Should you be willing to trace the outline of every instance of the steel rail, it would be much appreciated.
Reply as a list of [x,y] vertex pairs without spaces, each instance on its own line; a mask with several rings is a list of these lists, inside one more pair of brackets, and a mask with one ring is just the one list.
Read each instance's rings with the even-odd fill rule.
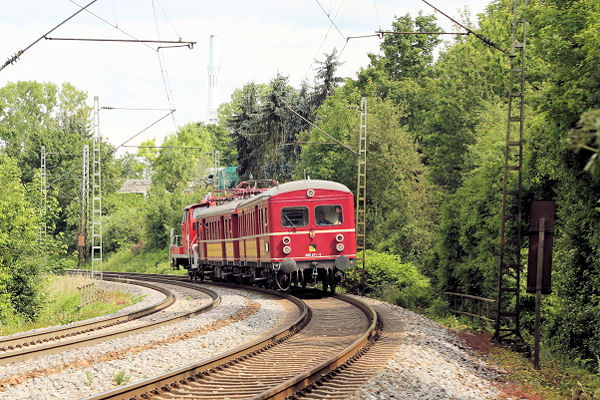
[[262,393],[250,398],[253,400],[276,399],[284,399],[295,394],[302,397],[301,393],[304,389],[314,387],[316,383],[322,380],[328,380],[348,364],[354,361],[367,351],[377,338],[379,322],[376,311],[369,305],[357,299],[348,296],[337,294],[335,297],[351,304],[363,311],[370,321],[370,325],[362,335],[349,346],[318,365],[303,373],[297,375],[285,382]]
[[[251,360],[253,355],[257,355],[285,341],[293,336],[293,330],[298,332],[310,322],[302,314],[294,323],[280,331],[275,335],[254,342],[248,345],[239,347],[224,354],[210,358],[206,361],[181,368],[128,386],[89,397],[88,400],[150,398],[156,394],[159,398],[163,394],[170,398],[177,395],[174,390],[180,388],[183,392],[186,384],[196,381],[201,382],[207,376],[230,367],[234,369],[243,369],[244,360]],[[331,379],[343,369],[357,360],[374,344],[378,336],[380,322],[374,309],[370,306],[357,299],[342,295],[336,295],[337,299],[350,303],[367,316],[368,321],[368,328],[355,340],[348,346],[319,364],[283,382],[279,382],[273,377],[274,386],[257,394],[248,389],[246,398],[257,399],[281,399],[295,394],[299,395],[309,387],[314,388],[319,381],[326,381]],[[264,382],[270,378],[256,376],[258,380]],[[264,289],[258,290],[269,294],[274,292]],[[305,312],[310,313],[308,306]],[[280,294],[288,298],[290,295]],[[245,396],[239,392],[240,398]],[[219,284],[218,286],[232,286]]]
[[[302,300],[287,294],[267,289],[253,287],[251,290],[282,297],[292,302],[298,307],[300,314],[292,323],[265,337],[260,338],[250,343],[235,348],[222,354],[211,357],[198,363],[190,365],[126,386],[89,397],[85,400],[118,399],[145,398],[160,391],[167,390],[172,386],[199,378],[205,373],[219,369],[225,366],[230,366],[264,351],[288,339],[304,328],[313,316],[309,307]],[[208,283],[208,285],[240,289],[240,286],[218,283]]]
[[[33,345],[83,333],[93,330],[112,326],[139,318],[164,309],[173,304],[175,299],[171,291],[165,288],[141,282],[137,285],[153,289],[165,294],[165,298],[161,302],[132,313],[100,319],[91,322],[83,321],[64,327],[58,327],[33,333],[0,338],[0,349],[13,349]],[[114,281],[116,279],[105,279]]]
[[[55,354],[67,350],[91,345],[115,338],[123,337],[171,324],[204,313],[220,303],[221,298],[217,293],[209,289],[200,287],[189,283],[169,280],[149,278],[144,279],[150,281],[157,283],[165,283],[172,284],[194,289],[205,293],[210,296],[212,300],[208,303],[185,314],[165,319],[161,321],[150,322],[134,328],[127,328],[111,332],[99,333],[101,334],[55,343],[51,343],[45,346],[41,346],[0,354],[0,365],[48,354]],[[169,292],[172,300],[169,305],[174,302],[174,297],[167,289],[134,280],[125,280],[127,283],[138,284],[142,283],[142,286],[152,286],[158,290],[164,290]],[[88,332],[93,329],[90,328],[79,333]]]

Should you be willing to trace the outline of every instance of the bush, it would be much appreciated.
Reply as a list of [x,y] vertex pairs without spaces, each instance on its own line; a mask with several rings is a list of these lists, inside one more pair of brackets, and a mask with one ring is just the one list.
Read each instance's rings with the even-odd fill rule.
[[[432,289],[428,278],[421,274],[413,263],[403,263],[398,255],[382,252],[367,250],[366,255],[365,278],[365,294],[404,307],[412,309],[422,309],[428,307],[432,297]],[[347,285],[350,292],[359,292],[362,273],[361,265],[351,270],[347,274]]]

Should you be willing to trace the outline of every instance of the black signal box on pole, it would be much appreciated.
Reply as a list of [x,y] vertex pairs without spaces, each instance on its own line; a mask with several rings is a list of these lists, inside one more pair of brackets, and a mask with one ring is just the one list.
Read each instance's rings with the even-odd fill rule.
[[555,205],[555,201],[533,201],[531,207],[531,211],[529,235],[529,251],[527,281],[527,293],[536,293],[537,277],[537,265],[539,253],[540,221],[544,218],[544,234],[542,268],[542,280],[541,278],[542,287],[541,294],[551,294],[551,280],[552,258],[553,243],[554,223]]

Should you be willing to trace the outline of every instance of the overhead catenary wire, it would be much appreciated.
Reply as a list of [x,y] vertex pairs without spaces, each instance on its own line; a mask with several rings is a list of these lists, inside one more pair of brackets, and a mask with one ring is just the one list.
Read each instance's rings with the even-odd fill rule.
[[116,0],[113,0],[113,8],[115,20],[115,26],[119,27],[118,26],[117,10],[116,8]]
[[124,142],[119,145],[119,146],[115,147],[112,152],[116,152],[119,148],[124,146],[124,145],[149,129],[176,111],[173,109],[164,115],[143,129],[132,136]]
[[420,0],[432,8],[437,12],[441,14],[457,25],[464,29],[470,34],[471,34],[489,46],[494,48],[509,56],[511,56],[510,52],[502,48],[491,40],[480,34],[475,32],[471,29],[462,24],[430,3],[426,0]]
[[[85,11],[104,22],[113,27],[132,39],[136,40],[140,40],[139,39],[115,25],[91,11],[86,8]],[[153,51],[155,51],[155,49],[147,43],[142,42],[140,43],[147,47]],[[78,6],[79,7],[83,7],[75,1],[73,0],[68,0],[72,3]]]
[[[171,95],[169,94],[169,90],[166,86],[168,83],[168,75],[165,79],[165,74],[163,66],[163,61],[161,60],[160,51],[161,48],[180,47],[182,46],[160,46],[155,49],[147,43],[139,39],[103,18],[96,14],[86,9],[87,12],[104,22],[118,30],[129,37],[135,41],[140,43],[144,45],[150,49],[156,52],[159,60],[159,65],[161,70],[161,74],[167,95],[167,99],[170,109],[174,110],[175,108],[171,99]],[[176,130],[177,126],[173,112],[171,113]],[[81,7],[78,3],[73,0],[69,0],[74,4]],[[152,1],[153,9],[154,10],[154,4]],[[156,19],[156,14],[154,11],[155,19]],[[190,46],[187,47],[191,48]]]
[[98,0],[93,0],[84,6],[77,5],[81,8],[58,24],[43,35],[41,36],[25,48],[20,50],[11,57],[0,67],[0,71],[4,69],[7,66],[17,61],[20,56],[33,46],[43,39],[49,34],[70,20],[81,12],[85,10],[89,12],[88,7]]
[[[165,40],[158,40],[136,39],[123,39],[101,38],[75,38],[53,37],[49,37],[47,36],[43,38],[47,40],[70,41],[81,41],[104,42],[114,42],[137,43],[154,43],[177,44],[182,44],[176,47],[187,47],[191,49],[197,43],[193,41],[185,41],[177,40],[179,41]],[[166,47],[167,46],[162,46],[157,48],[157,49]],[[175,47],[174,45],[169,47]]]
[[[378,32],[377,30],[375,35],[366,35],[369,36],[380,36],[380,37],[386,34],[390,34],[411,35],[468,35],[471,33],[465,32],[418,32],[414,31],[410,32],[389,31],[385,31],[379,30]],[[356,37],[350,37],[353,38],[357,38],[362,37],[364,36],[360,36]]]
[[289,106],[285,106],[296,115],[309,124],[313,127],[317,129],[339,145],[345,148],[353,153],[357,155],[358,153],[357,151],[351,148],[328,133],[298,113]]
[[[165,65],[165,61],[161,55],[160,49],[157,49],[157,56],[159,63],[160,70],[164,88],[166,95],[169,108],[173,109],[175,108],[174,104],[172,100],[172,92],[170,83],[167,71]],[[149,0],[151,1],[156,30],[157,36],[160,40],[160,32],[157,15],[156,16],[155,0]],[[177,125],[175,119],[174,113],[171,114],[175,130],[177,130]]]
[[179,146],[158,146],[138,145],[124,145],[121,147],[130,148],[139,148],[160,149],[173,149],[192,150],[203,150],[205,149],[201,147]]
[[329,13],[324,9],[319,0],[315,0],[321,9],[325,14],[331,22],[338,32],[343,39],[346,40],[346,37],[341,31],[335,23],[333,19],[331,18],[330,13]]
[[156,108],[140,108],[120,107],[108,106],[104,106],[99,108],[102,110],[116,110],[137,111],[171,111],[174,109]]
[[[331,22],[318,49],[312,59],[311,63],[308,68],[305,74],[305,79],[308,74],[317,58],[318,54],[320,53],[321,49],[323,46],[328,37],[330,31],[333,26],[333,22]],[[341,1],[339,6],[334,17],[334,21],[336,19],[344,3],[344,1]]]
[[377,7],[376,0],[372,0],[375,11],[375,14],[377,22],[380,31],[381,30],[382,30],[378,11]]
[[181,37],[175,27],[168,15],[158,0],[156,0],[156,2],[161,10],[163,14],[167,20],[177,37]]

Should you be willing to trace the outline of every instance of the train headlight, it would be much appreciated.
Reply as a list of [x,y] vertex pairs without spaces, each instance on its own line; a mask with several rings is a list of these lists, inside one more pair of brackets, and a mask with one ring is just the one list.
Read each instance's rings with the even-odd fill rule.
[[284,245],[289,245],[291,241],[290,237],[288,236],[284,236],[286,237],[283,237],[282,241]]
[[312,189],[308,189],[306,193],[307,197],[311,198],[315,195],[315,191]]
[[341,242],[345,239],[344,238],[343,234],[339,233],[341,234],[336,235],[336,240],[337,242]]
[[336,248],[336,250],[340,252],[344,250],[344,244],[342,243],[337,243]]
[[286,245],[286,246],[283,247],[283,251],[286,255],[291,253],[291,247]]

